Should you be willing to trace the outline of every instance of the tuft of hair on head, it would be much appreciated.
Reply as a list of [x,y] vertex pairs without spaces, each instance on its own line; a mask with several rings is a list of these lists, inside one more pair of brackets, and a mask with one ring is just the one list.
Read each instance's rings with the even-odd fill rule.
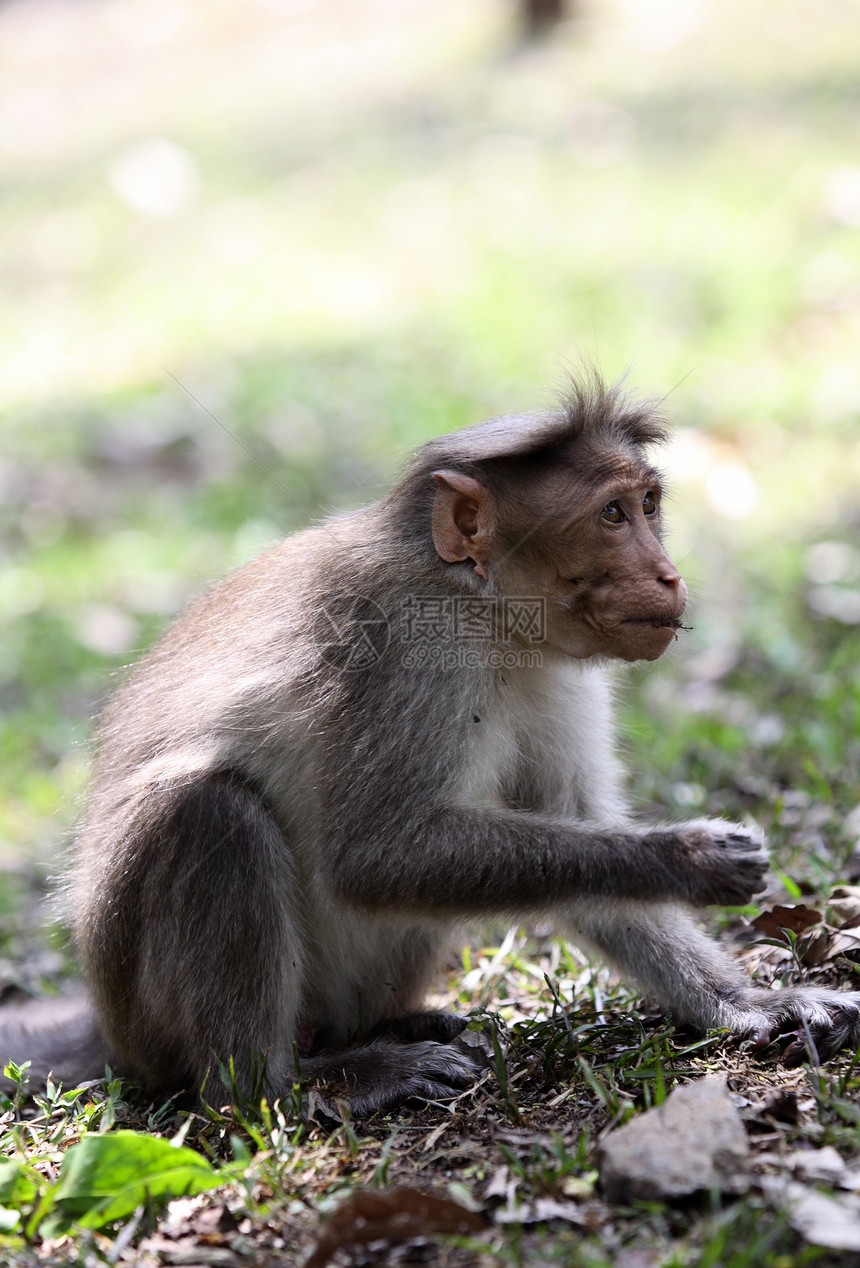
[[648,445],[665,443],[668,438],[668,426],[660,404],[654,400],[637,398],[625,388],[623,379],[608,386],[595,368],[580,378],[570,377],[561,390],[557,414],[565,434],[558,439],[563,443],[584,440],[630,445],[640,450]]
[[562,389],[558,405],[553,409],[539,413],[498,416],[431,440],[418,451],[410,473],[413,480],[429,480],[434,470],[453,467],[477,478],[496,464],[516,460],[544,460],[568,450],[578,443],[640,448],[665,441],[668,433],[665,420],[657,402],[635,398],[619,383],[607,385],[595,369],[577,378],[571,377]]

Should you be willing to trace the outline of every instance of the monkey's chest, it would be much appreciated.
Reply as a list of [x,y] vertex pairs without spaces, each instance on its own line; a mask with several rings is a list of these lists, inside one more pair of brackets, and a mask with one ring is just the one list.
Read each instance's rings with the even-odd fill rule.
[[557,817],[581,817],[584,808],[578,795],[579,777],[569,752],[556,750],[550,739],[540,744],[540,737],[520,736],[516,745],[514,759],[509,767],[500,774],[500,794],[503,802],[508,808],[542,813]]
[[460,781],[460,795],[467,804],[521,809],[560,817],[582,817],[592,810],[595,768],[600,766],[608,715],[608,694],[601,674],[565,658],[536,669],[525,669],[500,676],[493,699],[473,714]]
[[467,805],[526,810],[561,817],[576,816],[582,809],[578,790],[581,784],[581,775],[575,763],[576,749],[561,727],[541,725],[541,718],[534,719],[529,729],[513,725],[503,714],[499,719],[488,718],[484,732],[471,738],[459,790],[459,799]]

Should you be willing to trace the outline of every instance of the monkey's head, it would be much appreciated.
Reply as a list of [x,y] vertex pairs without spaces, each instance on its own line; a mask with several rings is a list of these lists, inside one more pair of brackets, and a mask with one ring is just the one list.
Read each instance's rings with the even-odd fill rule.
[[[576,398],[561,415],[548,417],[556,426],[547,436],[547,425],[529,449],[517,444],[517,420],[493,420],[461,435],[493,426],[497,451],[485,458],[432,471],[436,486],[432,515],[432,540],[439,559],[471,575],[470,587],[498,596],[541,599],[545,604],[547,644],[573,658],[604,656],[630,661],[657,659],[673,641],[686,605],[686,585],[663,548],[661,537],[662,479],[644,457],[642,444],[662,437],[662,429],[646,406],[629,407],[617,391],[601,389],[597,411],[594,396]],[[510,427],[509,450],[499,452],[500,424]],[[535,420],[527,419],[519,423],[534,433]]]

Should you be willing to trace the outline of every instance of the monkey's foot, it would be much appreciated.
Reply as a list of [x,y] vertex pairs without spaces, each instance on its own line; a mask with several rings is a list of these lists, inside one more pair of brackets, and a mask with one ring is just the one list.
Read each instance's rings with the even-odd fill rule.
[[435,1100],[451,1099],[472,1085],[479,1077],[485,1064],[470,1052],[456,1045],[440,1043],[430,1040],[406,1043],[390,1039],[378,1039],[364,1046],[314,1060],[303,1067],[320,1085],[320,1094],[326,1107],[345,1101],[353,1118],[361,1118],[412,1099]]
[[425,1011],[387,1019],[376,1029],[375,1034],[394,1038],[407,1043],[425,1040],[434,1040],[440,1043],[448,1043],[464,1032],[469,1020],[454,1014],[441,1011]]
[[494,1050],[491,1025],[487,1024],[479,1030],[467,1029],[468,1019],[455,1014],[438,1011],[427,1011],[392,1019],[382,1024],[377,1033],[381,1037],[388,1036],[410,1044],[422,1040],[431,1040],[450,1045],[473,1060],[478,1068],[485,1069],[492,1065]]
[[780,1039],[790,1040],[781,1055],[787,1065],[796,1065],[815,1055],[823,1062],[844,1047],[860,1047],[860,993],[813,987],[797,987],[779,991],[751,990],[746,1001],[751,1007],[738,1010],[737,1024],[730,1024],[739,1036],[748,1040],[754,1049],[761,1049]]
[[690,871],[688,891],[684,896],[695,905],[725,904],[743,905],[764,888],[764,877],[769,863],[761,829],[719,820],[702,819],[679,825],[675,828],[681,850],[681,857],[687,861]]

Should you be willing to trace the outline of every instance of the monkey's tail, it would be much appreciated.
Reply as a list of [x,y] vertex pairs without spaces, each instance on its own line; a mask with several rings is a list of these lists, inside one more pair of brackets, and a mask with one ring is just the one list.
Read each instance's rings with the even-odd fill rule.
[[[55,1084],[60,1082],[66,1090],[104,1077],[106,1064],[112,1064],[109,1048],[87,997],[81,993],[54,999],[44,999],[0,1007],[0,1072],[10,1060],[20,1066],[27,1061],[31,1063],[25,1077],[32,1091],[44,1086],[49,1075]],[[15,1086],[11,1080],[0,1076],[0,1089],[9,1093]]]

